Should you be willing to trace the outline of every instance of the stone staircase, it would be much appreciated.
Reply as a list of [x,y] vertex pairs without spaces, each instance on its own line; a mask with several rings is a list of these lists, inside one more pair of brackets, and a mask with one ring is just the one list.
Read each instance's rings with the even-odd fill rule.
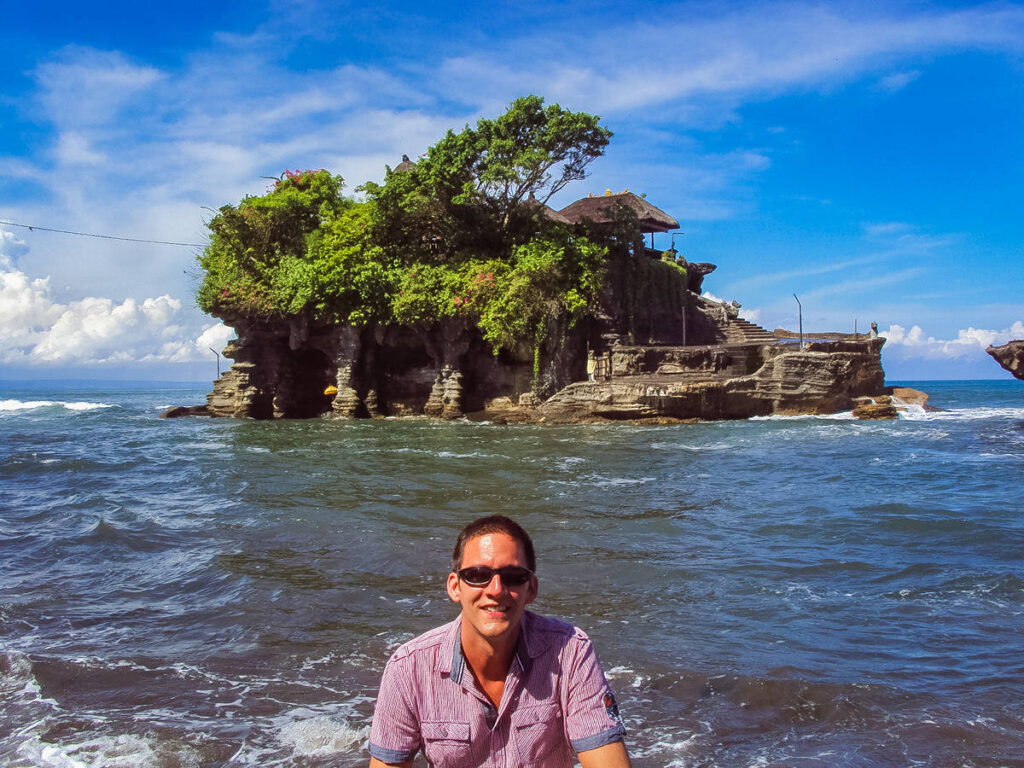
[[730,304],[701,297],[698,306],[706,321],[710,321],[713,328],[714,343],[727,345],[742,344],[768,344],[778,340],[776,336],[762,327],[738,316],[739,305],[735,303]]
[[723,330],[726,337],[726,343],[732,344],[737,343],[758,344],[771,343],[777,340],[774,335],[762,327],[744,319],[738,317],[730,318]]

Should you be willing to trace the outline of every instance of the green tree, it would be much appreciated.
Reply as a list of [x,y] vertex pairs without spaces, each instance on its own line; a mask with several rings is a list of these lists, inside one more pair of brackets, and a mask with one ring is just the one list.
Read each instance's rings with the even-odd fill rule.
[[361,203],[341,196],[342,179],[325,171],[286,171],[265,195],[245,197],[237,206],[224,205],[210,223],[211,241],[199,260],[205,274],[197,296],[200,308],[225,319],[246,318],[284,320],[302,316],[316,322],[358,325],[395,323],[426,328],[453,317],[475,324],[495,352],[528,344],[537,354],[553,317],[569,326],[597,307],[609,246],[617,237],[604,233],[588,239],[584,229],[556,223],[543,215],[540,204],[575,178],[582,179],[590,162],[601,154],[611,134],[594,116],[545,105],[539,96],[518,98],[504,115],[444,136],[411,171],[388,172],[384,185],[366,184],[367,200]]
[[386,247],[395,247],[429,261],[458,260],[482,255],[508,257],[512,248],[551,228],[539,207],[568,183],[585,177],[587,166],[602,153],[612,134],[593,115],[570,112],[556,104],[545,107],[542,97],[527,96],[515,100],[504,114],[495,119],[482,119],[458,133],[450,131],[409,171],[389,172],[384,185],[366,184],[367,193],[378,202],[382,216],[381,242]]
[[356,203],[341,196],[343,179],[324,170],[286,171],[265,195],[245,197],[238,206],[224,205],[209,223],[212,240],[198,260],[205,274],[196,299],[203,310],[221,317],[237,315],[266,318],[281,318],[302,311],[299,295],[311,292],[309,284],[315,273],[310,262],[310,244],[318,241],[321,226]]

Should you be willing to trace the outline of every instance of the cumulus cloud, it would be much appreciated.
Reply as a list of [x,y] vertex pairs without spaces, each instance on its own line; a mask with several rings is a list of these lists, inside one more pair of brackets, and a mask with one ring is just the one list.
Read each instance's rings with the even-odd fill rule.
[[220,352],[235,335],[234,329],[219,322],[207,326],[194,343],[201,355],[210,349]]
[[886,330],[879,333],[887,339],[887,347],[900,347],[904,358],[937,359],[955,359],[976,354],[990,345],[1001,345],[1011,340],[1024,338],[1024,322],[1018,320],[1007,328],[1000,330],[979,329],[972,327],[959,330],[955,339],[940,339],[927,335],[919,325],[913,325],[909,330],[900,324],[893,324]]
[[714,294],[709,291],[705,291],[701,294],[701,298],[717,303],[730,303],[729,300],[721,298]]
[[139,362],[189,362],[211,358],[209,347],[223,347],[234,332],[220,323],[209,325],[197,333],[183,317],[181,301],[168,295],[141,300],[128,298],[119,303],[107,298],[89,297],[65,303],[56,302],[51,295],[49,278],[33,278],[16,269],[0,270],[0,361],[10,364],[97,364]]

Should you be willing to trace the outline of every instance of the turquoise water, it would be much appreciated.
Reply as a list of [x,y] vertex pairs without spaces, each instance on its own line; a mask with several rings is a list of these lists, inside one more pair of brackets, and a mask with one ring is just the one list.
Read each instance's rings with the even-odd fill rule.
[[6,383],[0,394],[0,762],[13,766],[365,766],[364,746],[380,667],[397,644],[454,616],[443,589],[450,546],[460,526],[480,513],[503,512],[520,520],[535,536],[542,586],[536,610],[575,622],[591,634],[622,706],[635,766],[1020,766],[1024,737],[1024,502],[1024,382],[920,382],[943,413],[910,408],[895,422],[856,422],[848,414],[636,428],[628,425],[545,427],[420,420],[259,422],[157,418],[164,406],[202,402],[207,385]]

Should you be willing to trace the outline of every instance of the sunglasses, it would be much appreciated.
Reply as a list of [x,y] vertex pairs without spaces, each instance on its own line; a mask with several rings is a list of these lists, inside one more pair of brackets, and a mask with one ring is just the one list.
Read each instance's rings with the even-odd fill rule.
[[478,587],[487,586],[491,581],[495,574],[500,576],[502,584],[508,587],[518,587],[527,583],[533,574],[529,569],[511,566],[496,569],[485,566],[471,566],[455,571],[460,579],[470,586]]

